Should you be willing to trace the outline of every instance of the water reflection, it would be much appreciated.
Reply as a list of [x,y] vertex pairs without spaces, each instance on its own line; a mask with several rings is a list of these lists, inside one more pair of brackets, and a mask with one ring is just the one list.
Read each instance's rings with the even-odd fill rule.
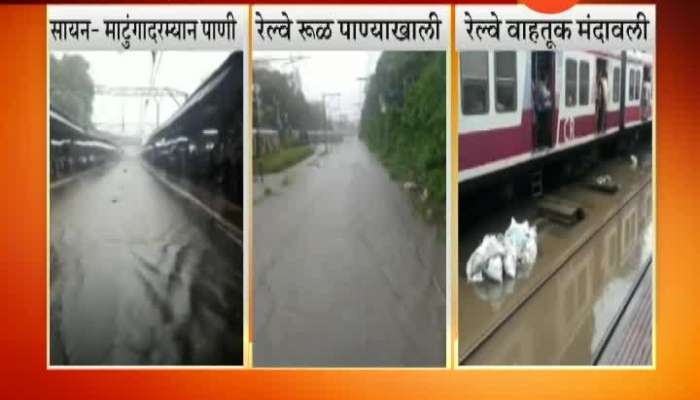
[[527,365],[534,364],[576,364],[591,365],[616,315],[652,254],[652,228],[650,210],[651,185],[648,184],[611,220],[583,247],[577,252],[513,315],[494,332],[492,336],[474,351],[466,361],[471,364]]

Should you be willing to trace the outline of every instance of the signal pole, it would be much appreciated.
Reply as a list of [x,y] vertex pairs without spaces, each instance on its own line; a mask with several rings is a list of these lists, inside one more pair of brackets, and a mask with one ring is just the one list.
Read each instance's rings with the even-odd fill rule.
[[341,93],[334,92],[332,93],[322,93],[322,97],[323,117],[324,126],[325,150],[327,153],[328,149],[328,134],[329,136],[328,127],[328,121],[326,109],[326,98],[331,97],[339,97]]

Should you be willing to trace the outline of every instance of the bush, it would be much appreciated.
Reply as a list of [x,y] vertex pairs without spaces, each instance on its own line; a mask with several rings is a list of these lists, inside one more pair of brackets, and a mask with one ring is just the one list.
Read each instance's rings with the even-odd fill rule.
[[446,156],[445,152],[446,140],[446,131],[445,54],[436,52],[384,52],[379,59],[375,73],[370,80],[360,122],[360,135],[370,148],[384,163],[393,179],[414,181],[421,187],[428,189],[434,207],[443,208],[446,200],[445,175]]

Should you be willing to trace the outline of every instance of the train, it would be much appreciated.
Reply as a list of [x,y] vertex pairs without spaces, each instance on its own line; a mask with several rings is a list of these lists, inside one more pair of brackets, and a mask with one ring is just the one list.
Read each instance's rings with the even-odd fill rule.
[[142,157],[151,164],[175,176],[182,177],[215,192],[221,192],[229,200],[241,206],[243,199],[243,53],[239,51],[230,54],[224,62],[191,94],[171,117],[157,128],[144,142]]
[[[470,189],[489,182],[503,181],[518,176],[537,176],[547,164],[573,157],[586,149],[595,149],[598,144],[614,140],[636,140],[643,135],[650,137],[653,120],[653,56],[647,52],[637,51],[514,51],[485,50],[481,51],[464,51],[459,53],[458,122],[458,178],[461,190]],[[550,102],[545,113],[536,106],[538,85],[546,86]],[[597,98],[607,86],[606,107],[600,107]],[[599,77],[604,77],[608,85],[599,85]]]
[[89,133],[68,117],[56,109],[50,107],[49,116],[49,130],[50,140],[49,159],[50,181],[53,182],[79,172],[101,164],[117,157],[122,153],[119,146],[107,139]]

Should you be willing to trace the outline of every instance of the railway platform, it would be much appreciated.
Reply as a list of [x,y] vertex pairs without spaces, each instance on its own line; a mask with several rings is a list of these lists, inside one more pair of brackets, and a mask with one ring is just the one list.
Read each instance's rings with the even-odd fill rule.
[[653,266],[649,265],[623,311],[596,364],[613,366],[626,365],[651,365],[653,360],[653,342],[652,338],[653,324]]

